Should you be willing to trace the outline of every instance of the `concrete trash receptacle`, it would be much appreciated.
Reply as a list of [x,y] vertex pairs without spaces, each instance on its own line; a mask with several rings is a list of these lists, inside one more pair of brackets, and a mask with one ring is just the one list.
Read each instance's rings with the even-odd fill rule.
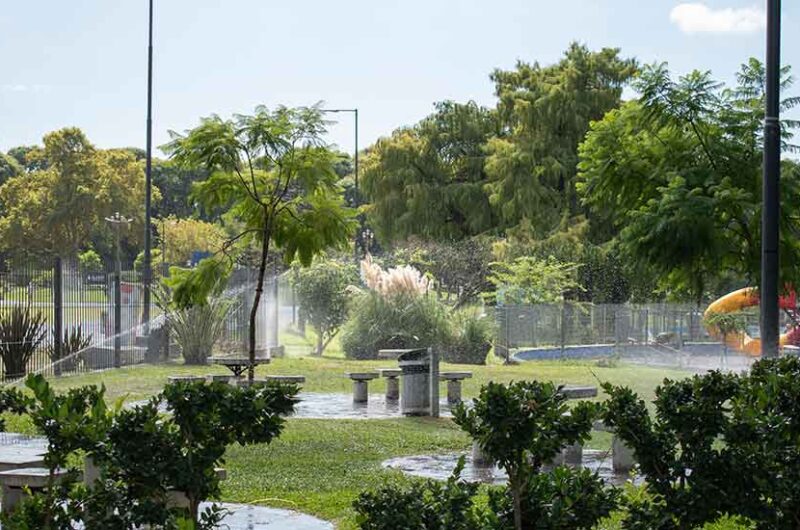
[[402,371],[402,387],[400,408],[403,415],[415,416],[430,415],[430,359],[427,349],[413,349],[398,356],[399,367]]

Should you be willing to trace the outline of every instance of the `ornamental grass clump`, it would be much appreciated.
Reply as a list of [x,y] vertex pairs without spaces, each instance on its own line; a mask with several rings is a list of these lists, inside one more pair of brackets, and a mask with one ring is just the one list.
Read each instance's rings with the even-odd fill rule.
[[212,297],[204,304],[197,304],[173,311],[168,317],[168,324],[181,350],[185,363],[193,365],[204,365],[211,354],[214,346],[222,336],[225,328],[225,322],[231,308],[231,303],[227,300],[220,298]]

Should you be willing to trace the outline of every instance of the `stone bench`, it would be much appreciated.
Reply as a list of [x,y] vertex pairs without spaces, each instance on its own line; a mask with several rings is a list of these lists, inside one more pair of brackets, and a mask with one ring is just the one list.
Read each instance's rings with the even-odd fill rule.
[[194,383],[201,382],[206,382],[206,378],[202,376],[180,375],[182,376],[169,376],[167,381],[171,384],[173,383],[184,382]]
[[463,372],[440,372],[439,377],[440,381],[447,381],[447,400],[449,404],[455,404],[461,402],[462,398],[462,381],[472,377],[472,372],[461,371]]
[[399,378],[402,374],[402,370],[398,368],[385,368],[381,369],[377,369],[382,377],[386,378],[386,401],[395,401],[399,400],[400,395]]
[[44,467],[44,451],[10,447],[3,447],[0,451],[0,471],[5,471],[29,468],[37,468]]
[[305,376],[299,375],[269,375],[264,378],[268,381],[286,384],[295,384],[297,385],[305,383],[306,379]]
[[[0,472],[0,483],[2,486],[2,513],[9,514],[14,511],[19,502],[28,495],[28,491],[34,493],[42,491],[48,484],[50,476],[50,471],[44,467],[31,467],[8,470]],[[56,481],[64,478],[70,473],[66,470],[56,470],[53,475]]]
[[569,399],[584,399],[596,397],[598,396],[598,388],[595,386],[565,386],[560,389],[559,393],[560,393]]
[[353,381],[353,403],[368,403],[368,382],[379,377],[378,372],[349,372],[345,374]]

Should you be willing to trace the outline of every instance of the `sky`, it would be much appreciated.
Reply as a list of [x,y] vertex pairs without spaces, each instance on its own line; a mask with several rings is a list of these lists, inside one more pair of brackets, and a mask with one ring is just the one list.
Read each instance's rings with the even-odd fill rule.
[[[214,113],[224,116],[251,111],[256,105],[309,105],[323,100],[325,108],[359,108],[359,144],[361,149],[400,126],[413,124],[431,112],[434,102],[448,99],[493,105],[495,100],[489,75],[495,68],[512,69],[518,60],[546,64],[557,61],[572,40],[593,48],[620,47],[623,55],[645,63],[667,61],[673,71],[711,70],[716,78],[731,83],[740,64],[751,56],[764,57],[764,0],[707,0],[700,2],[660,0],[155,0],[154,147],[169,141],[169,130],[182,131],[196,125],[201,117]],[[147,0],[0,0],[0,151],[17,145],[38,144],[45,133],[65,126],[79,126],[98,147],[145,146]],[[800,3],[783,2],[783,63],[800,70],[800,31]],[[339,122],[330,126],[329,141],[351,153],[354,147],[353,115],[339,114]]]

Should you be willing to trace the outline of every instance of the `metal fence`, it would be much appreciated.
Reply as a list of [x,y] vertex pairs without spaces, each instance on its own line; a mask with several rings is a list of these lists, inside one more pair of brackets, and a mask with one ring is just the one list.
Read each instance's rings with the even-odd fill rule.
[[[123,264],[119,277],[113,263],[83,266],[78,263],[52,259],[15,263],[0,271],[0,316],[2,320],[0,342],[0,375],[4,379],[18,378],[26,373],[51,370],[56,372],[101,368],[144,361],[145,348],[139,341],[143,304],[141,275],[129,264]],[[76,352],[76,348],[87,349],[79,360],[74,359],[69,362],[53,363]]]
[[[716,338],[710,335],[703,323],[703,307],[680,304],[649,304],[635,305],[574,303],[520,306],[502,306],[496,308],[497,333],[496,352],[502,356],[515,355],[522,360],[539,359],[621,356],[685,366],[687,356],[699,357],[704,355],[715,358],[729,353]],[[748,333],[752,336],[758,336],[758,312],[751,312],[746,316]]]

